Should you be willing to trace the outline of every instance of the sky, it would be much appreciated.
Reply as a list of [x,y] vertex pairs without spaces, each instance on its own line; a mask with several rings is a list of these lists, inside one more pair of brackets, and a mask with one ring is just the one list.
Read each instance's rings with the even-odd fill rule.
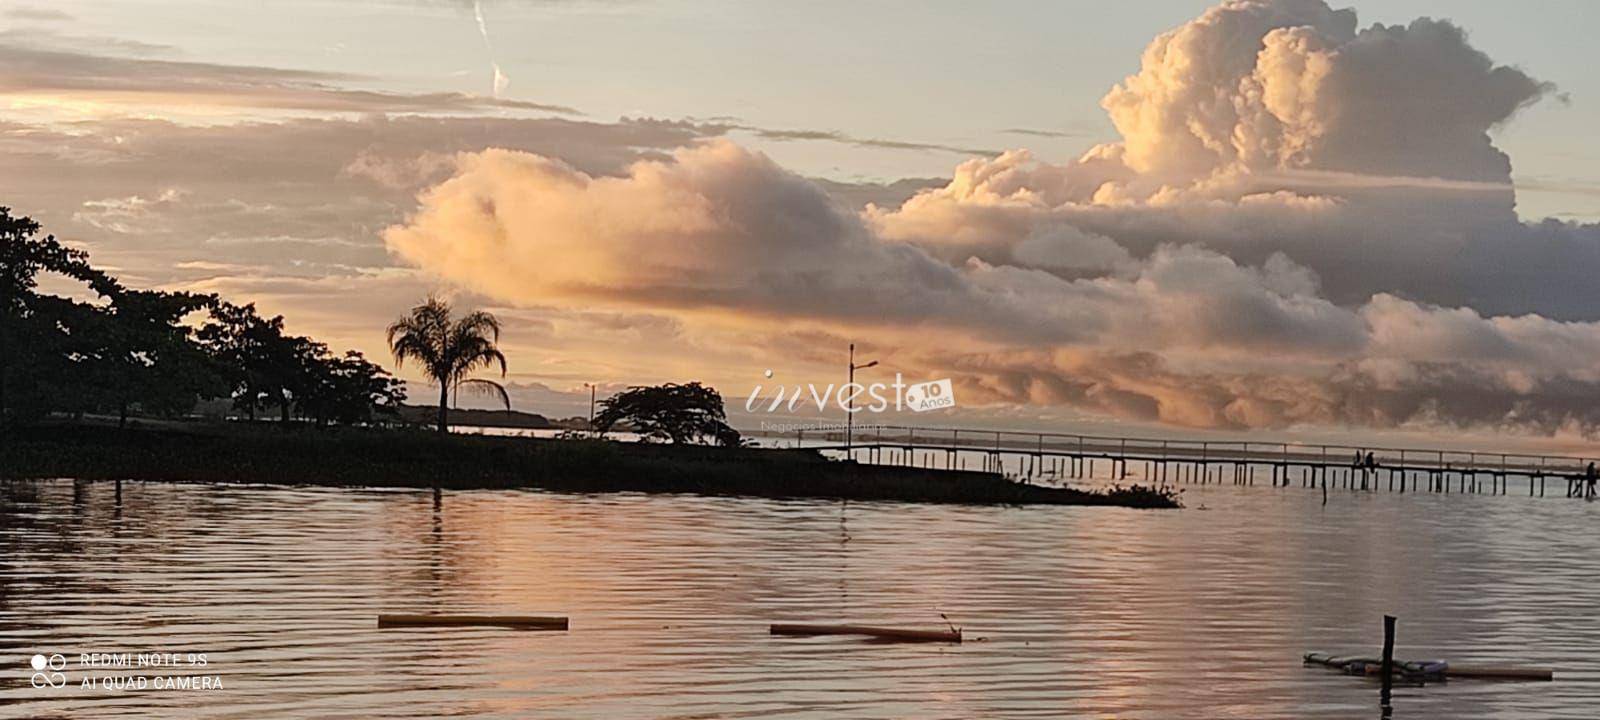
[[33,216],[133,284],[212,292],[286,315],[291,329],[386,360],[381,327],[430,292],[502,314],[519,406],[564,415],[588,404],[583,387],[704,379],[740,399],[759,382],[835,382],[848,342],[910,378],[954,378],[961,409],[894,419],[1011,426],[1355,437],[1398,432],[1585,445],[1600,416],[1600,203],[1599,84],[1586,31],[1599,12],[1591,3],[1250,0],[1223,3],[675,2],[644,0],[414,0],[0,3],[0,202]]

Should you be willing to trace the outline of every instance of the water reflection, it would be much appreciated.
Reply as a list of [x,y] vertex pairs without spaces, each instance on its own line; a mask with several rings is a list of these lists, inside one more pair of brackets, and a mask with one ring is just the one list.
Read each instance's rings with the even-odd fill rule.
[[[1377,652],[1384,612],[1400,616],[1398,656],[1555,665],[1559,681],[1537,686],[1475,682],[1394,688],[1395,718],[1590,718],[1600,691],[1599,559],[1582,548],[1600,505],[1523,497],[1332,494],[1326,507],[1313,489],[1191,488],[1188,502],[1207,511],[1147,512],[1090,508],[986,508],[624,495],[578,496],[524,492],[432,493],[57,481],[0,485],[0,658],[0,716],[106,716],[119,712],[236,717],[407,717],[444,715],[598,717],[916,717],[1380,717],[1377,684],[1299,666],[1303,650]],[[26,661],[36,651],[77,652],[206,652],[225,691],[120,693],[71,687],[49,692],[29,688]],[[962,646],[882,645],[847,638],[779,639],[765,634],[771,621],[835,621],[942,626],[941,613],[967,630]],[[375,629],[379,612],[570,614],[567,634],[476,628]]]

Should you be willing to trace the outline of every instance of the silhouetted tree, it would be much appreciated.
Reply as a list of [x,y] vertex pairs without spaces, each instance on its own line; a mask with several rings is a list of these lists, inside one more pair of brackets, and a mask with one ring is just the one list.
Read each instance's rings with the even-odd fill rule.
[[[327,381],[326,374],[332,371],[331,361],[328,346],[305,337],[285,337],[277,350],[271,366],[269,403],[279,406],[281,421],[288,422],[298,406],[306,401]],[[299,414],[306,415],[303,409]]]
[[506,358],[498,348],[500,325],[497,319],[487,312],[476,311],[455,320],[450,303],[431,296],[425,303],[412,309],[409,314],[392,324],[387,331],[388,342],[395,358],[397,370],[407,359],[417,362],[432,381],[439,385],[438,431],[448,433],[448,414],[451,391],[464,388],[497,396],[509,411],[511,405],[509,396],[502,384],[469,376],[478,369],[498,365],[503,378],[507,371]]
[[351,351],[342,357],[323,357],[318,359],[318,367],[312,375],[313,381],[299,405],[300,411],[321,426],[334,422],[347,425],[368,424],[384,419],[396,419],[401,405],[406,398],[404,384],[386,373],[381,367],[366,360],[360,352]]
[[697,382],[633,387],[600,402],[601,409],[595,419],[595,427],[604,434],[620,423],[626,423],[647,439],[670,439],[673,443],[712,442],[725,446],[738,446],[741,441],[740,434],[727,424],[723,400],[718,392]]
[[39,224],[25,216],[13,216],[9,208],[0,206],[0,425],[15,411],[14,392],[22,378],[28,378],[34,400],[42,399],[38,383],[43,373],[64,371],[71,365],[64,352],[70,340],[67,321],[84,321],[93,310],[88,304],[36,293],[37,277],[41,272],[61,275],[84,283],[97,294],[107,296],[116,288],[113,280],[89,266],[85,252],[63,245],[52,235],[38,237]]
[[212,309],[212,321],[197,333],[223,371],[236,407],[254,420],[256,409],[277,407],[281,422],[288,422],[297,415],[324,425],[334,422],[355,424],[371,421],[376,406],[393,409],[405,395],[400,385],[381,368],[354,351],[343,357],[332,356],[325,344],[307,338],[285,334],[283,317],[262,318],[253,305],[239,306],[219,302]]
[[235,408],[245,412],[250,419],[255,419],[257,409],[278,405],[282,421],[289,420],[295,387],[305,388],[307,368],[317,351],[308,339],[285,335],[283,316],[264,318],[257,313],[254,304],[239,306],[219,301],[211,310],[211,319],[198,333],[198,337],[219,367],[234,399]]
[[96,394],[89,372],[97,359],[95,343],[89,328],[97,322],[98,310],[89,304],[47,295],[29,299],[27,314],[9,326],[7,333],[8,342],[0,351],[9,356],[5,362],[7,412],[12,419],[33,419],[58,410],[78,414],[94,409]]
[[198,294],[118,289],[107,307],[93,316],[94,320],[81,335],[92,348],[82,354],[90,359],[82,375],[97,391],[96,408],[116,412],[120,425],[125,424],[132,406],[149,415],[178,416],[191,410],[198,398],[224,395],[227,390],[201,347],[193,343],[193,329],[182,322],[187,316],[214,304],[215,298]]

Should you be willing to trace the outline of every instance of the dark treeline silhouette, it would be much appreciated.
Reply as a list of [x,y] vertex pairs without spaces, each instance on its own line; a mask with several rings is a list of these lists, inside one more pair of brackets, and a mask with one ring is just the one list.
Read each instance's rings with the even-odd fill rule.
[[[233,305],[214,295],[130,289],[90,264],[87,253],[64,245],[52,235],[39,235],[39,224],[0,206],[0,423],[28,422],[56,414],[107,414],[124,424],[130,416],[179,417],[190,413],[201,399],[229,398],[235,409],[253,420],[259,412],[274,412],[280,421],[302,420],[320,425],[389,422],[405,397],[403,384],[353,350],[337,356],[323,343],[285,333],[283,317],[263,318],[252,305]],[[56,275],[82,285],[94,299],[82,300],[38,292],[40,275]]]

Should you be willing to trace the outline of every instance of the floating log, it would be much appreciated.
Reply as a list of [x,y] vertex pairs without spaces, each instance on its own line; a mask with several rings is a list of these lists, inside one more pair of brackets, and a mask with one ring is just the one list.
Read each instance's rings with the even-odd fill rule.
[[939,642],[962,643],[962,635],[960,629],[934,630],[922,630],[851,625],[774,624],[769,627],[772,635],[799,636],[846,635],[863,635],[885,640],[908,642]]
[[1549,668],[1476,665],[1461,665],[1449,664],[1445,672],[1447,677],[1512,680],[1553,681],[1554,670]]
[[[1393,660],[1394,675],[1410,680],[1476,679],[1543,681],[1553,681],[1554,670],[1549,668],[1462,664],[1454,664],[1438,660],[1416,661]],[[1382,660],[1370,658],[1334,656],[1322,653],[1305,653],[1304,660],[1305,664],[1325,666],[1352,675],[1378,676],[1382,674]]]
[[377,618],[378,628],[413,626],[498,626],[528,629],[561,630],[568,630],[568,618],[547,616],[460,615],[411,614],[380,614]]

